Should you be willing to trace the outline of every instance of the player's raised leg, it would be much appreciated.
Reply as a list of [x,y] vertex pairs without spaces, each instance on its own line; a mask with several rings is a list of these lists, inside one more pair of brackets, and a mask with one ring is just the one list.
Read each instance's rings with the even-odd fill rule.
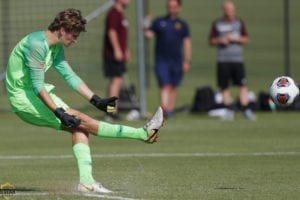
[[[82,193],[111,193],[112,191],[102,186],[102,184],[98,182],[93,178],[92,171],[92,161],[90,149],[89,144],[89,135],[86,131],[90,131],[96,135],[101,137],[130,138],[140,139],[148,143],[153,143],[157,141],[158,137],[158,130],[162,127],[164,120],[163,115],[163,111],[161,107],[159,107],[153,116],[146,124],[143,128],[135,128],[127,126],[117,125],[110,124],[105,122],[99,122],[98,130],[96,130],[97,126],[95,120],[91,118],[84,114],[79,115],[81,121],[81,125],[77,128],[75,128],[79,130],[69,129],[72,134],[73,149],[73,153],[77,162],[79,173],[79,178],[78,191]],[[74,111],[69,110],[70,113]],[[84,131],[82,130],[87,129]]]
[[81,122],[79,126],[75,128],[66,128],[70,133],[76,130],[81,131],[95,135],[100,137],[121,138],[137,139],[150,143],[156,142],[158,130],[162,127],[164,120],[162,107],[159,107],[153,116],[149,121],[144,127],[136,128],[128,126],[117,124],[113,124],[102,121],[95,120],[87,115],[75,110],[71,109],[67,109],[67,112],[71,115],[75,115]]

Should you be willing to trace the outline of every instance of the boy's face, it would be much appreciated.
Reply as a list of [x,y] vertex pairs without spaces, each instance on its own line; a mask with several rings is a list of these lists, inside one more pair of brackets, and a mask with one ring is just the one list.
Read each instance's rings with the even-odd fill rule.
[[60,39],[62,44],[67,47],[69,47],[72,43],[76,43],[77,41],[78,36],[79,38],[80,33],[70,33],[65,31],[64,28],[61,28],[60,31],[60,35],[61,35]]

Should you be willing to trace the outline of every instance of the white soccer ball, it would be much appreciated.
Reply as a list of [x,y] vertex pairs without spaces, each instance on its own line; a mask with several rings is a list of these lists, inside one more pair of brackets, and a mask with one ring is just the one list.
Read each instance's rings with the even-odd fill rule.
[[285,76],[281,76],[276,78],[275,78],[273,82],[270,87],[270,95],[275,104],[281,106],[287,106],[293,103],[295,99],[299,94],[299,89],[295,82],[291,77]]

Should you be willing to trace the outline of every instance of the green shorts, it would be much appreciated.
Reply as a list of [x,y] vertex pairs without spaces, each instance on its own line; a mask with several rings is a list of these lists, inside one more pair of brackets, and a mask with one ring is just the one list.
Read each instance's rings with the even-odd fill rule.
[[[24,90],[24,92],[20,92],[16,95],[12,96],[9,98],[12,109],[20,118],[26,122],[37,126],[50,127],[60,131],[61,127],[61,122],[55,115],[40,99],[32,90],[26,91]],[[54,102],[57,106],[65,109],[69,106],[58,97],[54,93],[54,86],[50,85],[46,85],[46,89]]]

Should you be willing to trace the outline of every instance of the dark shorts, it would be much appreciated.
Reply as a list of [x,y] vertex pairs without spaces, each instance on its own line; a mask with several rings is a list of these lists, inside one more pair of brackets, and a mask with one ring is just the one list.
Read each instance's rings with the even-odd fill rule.
[[231,80],[233,85],[241,86],[246,85],[246,79],[245,68],[243,63],[217,63],[217,77],[218,85],[221,89],[225,89],[229,87]]
[[104,73],[105,77],[120,77],[126,72],[126,68],[125,61],[120,62],[115,60],[114,58],[109,57],[105,57],[104,60]]
[[182,80],[183,76],[182,66],[182,62],[173,60],[172,61],[168,61],[160,60],[155,62],[155,71],[158,83],[160,87],[167,85],[178,86],[179,86]]

